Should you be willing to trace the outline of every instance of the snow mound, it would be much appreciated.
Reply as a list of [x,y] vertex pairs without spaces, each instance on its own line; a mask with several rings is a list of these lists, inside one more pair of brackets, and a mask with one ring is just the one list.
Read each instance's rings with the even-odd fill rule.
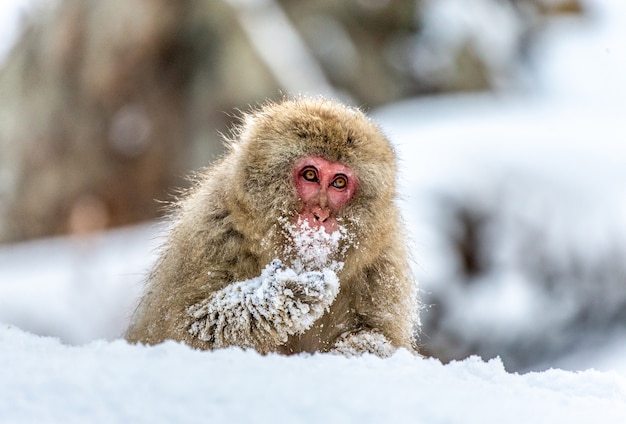
[[575,373],[557,370],[521,375],[507,373],[499,360],[483,361],[475,357],[445,365],[435,360],[416,357],[402,350],[387,360],[368,355],[354,358],[323,354],[292,356],[266,355],[234,348],[208,352],[193,350],[184,345],[171,342],[152,347],[130,345],[123,341],[106,342],[98,341],[82,346],[65,346],[56,339],[36,336],[8,326],[0,326],[0,421],[15,423],[131,422],[135,423],[236,422],[350,422],[507,423],[523,422],[544,423],[565,422],[569,423],[622,422],[626,419],[626,377],[617,373],[589,371]]

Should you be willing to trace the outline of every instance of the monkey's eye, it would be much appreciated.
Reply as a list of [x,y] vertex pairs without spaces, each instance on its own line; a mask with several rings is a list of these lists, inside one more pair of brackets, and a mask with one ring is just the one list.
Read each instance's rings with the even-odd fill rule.
[[312,168],[306,168],[302,173],[302,177],[306,180],[312,182],[316,182],[318,181],[317,174],[316,170]]
[[339,175],[332,181],[331,186],[332,186],[338,189],[342,189],[346,187],[347,185],[347,177],[343,175]]

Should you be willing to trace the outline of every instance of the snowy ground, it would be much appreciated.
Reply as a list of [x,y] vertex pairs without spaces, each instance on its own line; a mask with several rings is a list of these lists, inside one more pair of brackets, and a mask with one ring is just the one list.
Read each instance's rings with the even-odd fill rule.
[[[291,357],[265,356],[233,349],[200,353],[174,343],[153,347],[131,346],[118,339],[158,246],[159,225],[149,225],[82,239],[54,239],[0,247],[0,423],[63,422],[319,422],[536,423],[626,422],[626,332],[616,328],[612,337],[563,355],[536,368],[561,367],[579,372],[552,370],[519,375],[505,371],[500,360],[483,361],[475,358],[443,365],[439,361],[415,358],[402,351],[386,361],[368,356],[354,359],[325,355]],[[456,278],[439,228],[441,217],[432,200],[441,194],[479,196],[503,189],[516,219],[550,223],[547,241],[552,252],[571,245],[584,247],[589,256],[601,255],[607,244],[626,239],[626,131],[622,114],[626,108],[625,55],[626,27],[618,20],[626,15],[623,3],[597,0],[591,22],[564,22],[550,31],[538,56],[542,85],[526,95],[480,95],[411,101],[376,111],[376,118],[396,143],[402,159],[403,209],[415,247],[416,270],[424,293],[445,293],[458,308],[444,324],[461,328],[464,334],[533,335],[568,317],[570,303],[548,303],[519,272],[515,246],[502,242],[499,267],[478,290],[468,291],[444,284]],[[510,224],[513,241],[521,230]],[[485,181],[502,183],[485,187]]]
[[622,422],[626,415],[626,377],[616,373],[590,371],[575,373],[557,370],[522,375],[508,374],[497,359],[487,363],[474,358],[444,366],[439,361],[420,359],[402,351],[386,361],[370,356],[353,359],[330,355],[288,357],[273,355],[263,357],[256,353],[232,349],[210,352],[194,351],[172,342],[150,348],[131,346],[123,342],[96,342],[80,347],[65,346],[53,339],[38,337],[2,326],[0,334],[0,419],[1,423],[108,423],[116,422],[151,423],[191,422],[230,423],[238,422],[277,423],[421,422],[428,423],[556,423]]

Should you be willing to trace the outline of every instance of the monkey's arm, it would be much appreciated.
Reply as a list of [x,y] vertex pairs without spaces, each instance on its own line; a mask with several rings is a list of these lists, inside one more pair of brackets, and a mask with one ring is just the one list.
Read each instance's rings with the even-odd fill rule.
[[321,272],[314,271],[297,274],[292,269],[285,269],[280,261],[275,260],[264,269],[259,277],[229,285],[201,302],[190,307],[187,312],[190,319],[188,330],[191,336],[208,343],[212,349],[231,345],[254,348],[262,352],[272,351],[275,347],[284,344],[290,335],[301,333],[308,329],[324,312],[333,301],[337,294],[339,286],[337,275],[328,269]]
[[409,266],[404,261],[405,255],[392,247],[385,250],[386,254],[382,256],[368,268],[362,277],[361,291],[356,297],[356,312],[359,318],[357,327],[351,331],[340,336],[335,342],[332,351],[349,356],[359,355],[365,353],[372,353],[382,357],[389,357],[399,348],[404,348],[411,352],[415,352],[414,347],[416,308],[413,280]]

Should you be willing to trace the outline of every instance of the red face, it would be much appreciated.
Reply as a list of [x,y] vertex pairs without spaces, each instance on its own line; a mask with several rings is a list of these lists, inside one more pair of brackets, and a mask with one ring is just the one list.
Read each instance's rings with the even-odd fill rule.
[[343,164],[329,161],[320,157],[304,157],[296,162],[293,173],[294,184],[303,207],[299,212],[299,218],[308,223],[310,227],[316,229],[322,227],[328,233],[332,233],[338,229],[336,218],[341,208],[349,203],[356,190],[357,183],[355,174],[349,167]]

